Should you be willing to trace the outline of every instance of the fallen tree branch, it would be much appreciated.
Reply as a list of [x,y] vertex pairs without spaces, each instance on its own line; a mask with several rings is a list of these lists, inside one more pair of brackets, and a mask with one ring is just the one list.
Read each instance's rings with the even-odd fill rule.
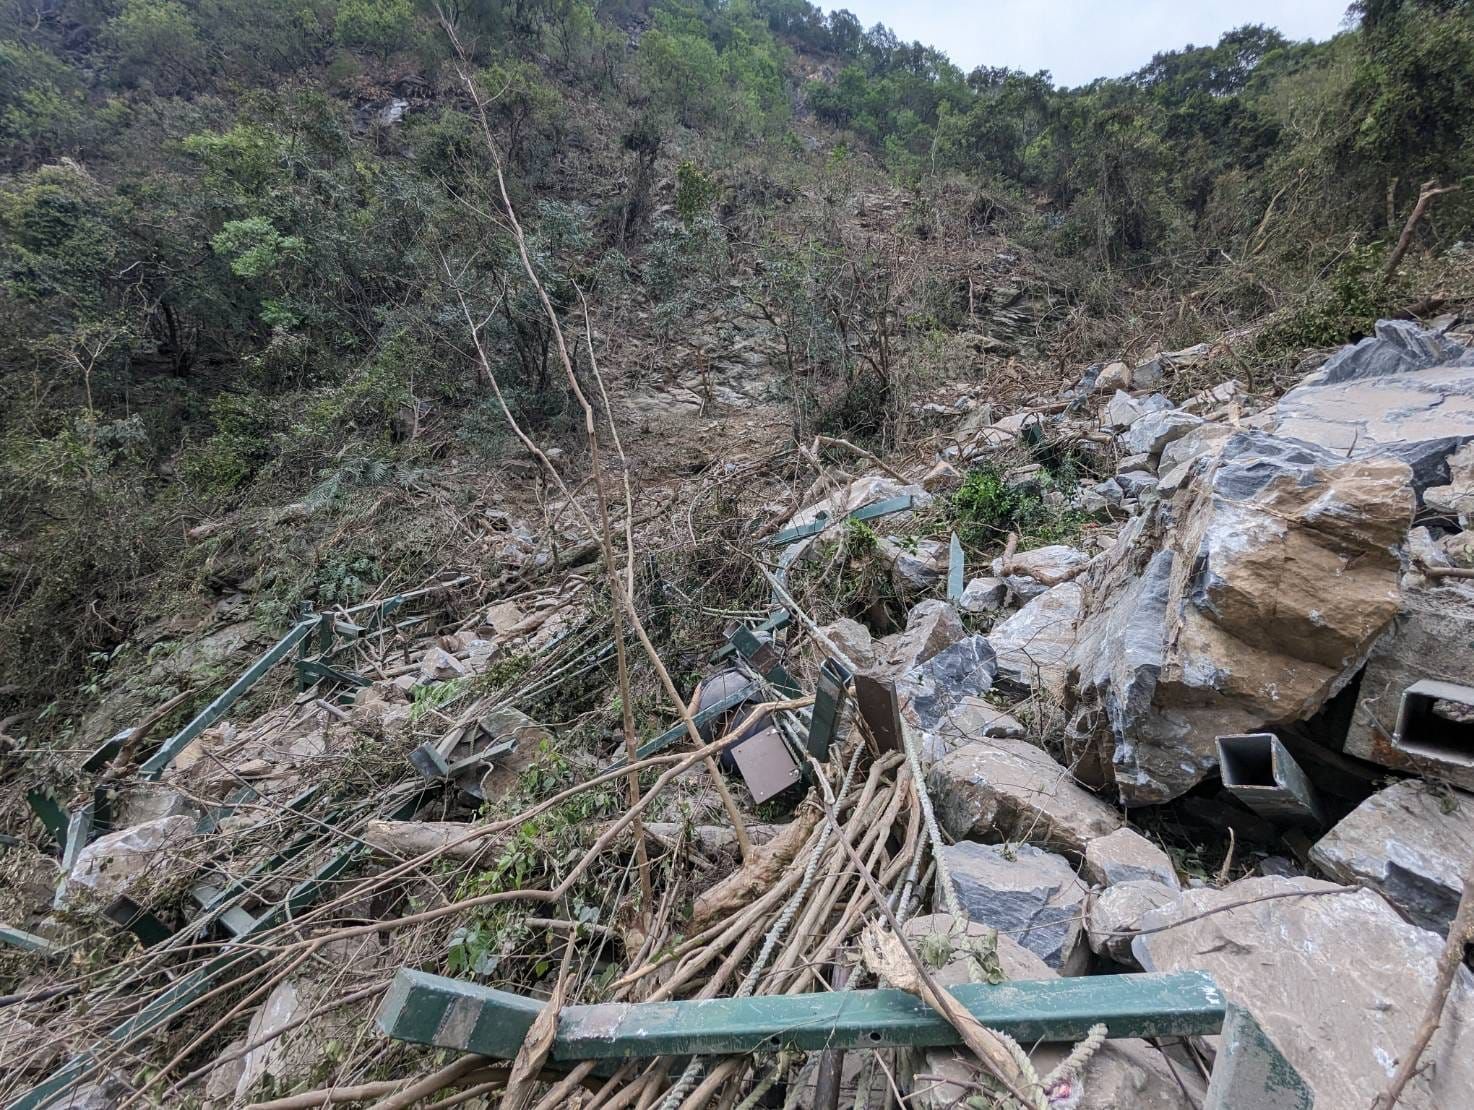
[[1409,248],[1418,223],[1422,220],[1433,200],[1438,196],[1459,190],[1460,185],[1438,186],[1436,178],[1422,184],[1419,195],[1396,244],[1384,267],[1381,277],[1383,282],[1389,280]]

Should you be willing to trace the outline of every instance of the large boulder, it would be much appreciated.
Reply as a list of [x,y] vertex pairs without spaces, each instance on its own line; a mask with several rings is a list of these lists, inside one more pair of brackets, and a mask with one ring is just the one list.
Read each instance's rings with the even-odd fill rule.
[[911,722],[924,731],[944,731],[964,737],[969,733],[968,709],[990,691],[997,667],[995,655],[987,639],[979,635],[970,635],[951,644],[904,673],[896,684],[903,711]]
[[1474,789],[1474,767],[1468,766],[1468,753],[1451,760],[1424,757],[1393,744],[1402,696],[1407,687],[1424,678],[1467,685],[1474,676],[1474,585],[1448,580],[1429,582],[1408,576],[1402,592],[1399,612],[1371,650],[1357,694],[1357,701],[1345,742],[1346,753],[1402,771],[1428,774],[1447,779],[1466,789]]
[[[1370,890],[1328,894],[1334,885],[1310,878],[1247,878],[1220,890],[1195,890],[1137,920],[1137,928],[1158,930],[1135,937],[1132,950],[1146,971],[1207,970],[1229,1001],[1248,1010],[1311,1089],[1316,1108],[1364,1107],[1385,1087],[1419,1026],[1430,1000],[1443,937],[1404,922],[1388,904]],[[1460,966],[1440,1026],[1399,1106],[1414,1110],[1438,1110],[1467,1105],[1474,1078],[1474,975]]]
[[1474,438],[1474,350],[1406,321],[1379,321],[1375,335],[1339,352],[1252,422],[1280,436],[1320,445],[1343,457],[1360,458],[1387,454],[1410,464],[1418,490],[1448,481],[1447,456],[1460,445]]
[[905,631],[881,638],[875,645],[875,654],[881,665],[893,674],[902,674],[925,662],[944,649],[962,639],[966,634],[959,615],[949,603],[929,598],[917,604],[909,612]]
[[964,744],[931,767],[926,786],[935,800],[940,824],[955,838],[977,837],[984,839],[1028,843],[1081,856],[1094,838],[1103,837],[1122,827],[1122,819],[1113,808],[1075,783],[1068,771],[1043,750],[1021,739],[992,738]]
[[1002,846],[965,841],[943,848],[944,859],[965,916],[1009,936],[1053,968],[1067,975],[1080,974],[1087,969],[1090,955],[1084,939],[1083,914],[1086,889],[1076,876],[1070,864],[1061,856],[1028,845]]
[[1464,877],[1474,859],[1474,796],[1455,790],[1435,790],[1414,779],[1395,784],[1369,797],[1312,847],[1311,860],[1327,874],[1339,881],[1372,886],[1417,925],[1445,934],[1457,908]]
[[989,641],[997,656],[998,680],[1023,693],[1036,689],[1058,699],[1063,696],[1069,655],[1075,643],[1077,627],[1082,614],[1083,596],[1077,579],[1052,588],[994,626],[989,633]]
[[[1082,777],[1115,783],[1128,805],[1166,801],[1185,792],[1216,766],[1215,738],[1305,719],[1351,679],[1377,637],[1398,611],[1400,567],[1396,553],[1411,520],[1413,499],[1408,465],[1388,457],[1346,460],[1319,449],[1250,431],[1232,436],[1193,479],[1124,528],[1113,549],[1077,580],[1087,614],[1070,657],[1073,727]],[[1095,752],[1109,752],[1109,765],[1090,763]],[[993,635],[1003,674],[1004,651]]]

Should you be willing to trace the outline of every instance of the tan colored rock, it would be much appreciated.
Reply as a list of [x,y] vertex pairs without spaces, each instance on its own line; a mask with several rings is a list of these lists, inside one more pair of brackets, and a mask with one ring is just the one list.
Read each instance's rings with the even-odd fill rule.
[[867,669],[876,663],[876,646],[869,629],[864,625],[849,618],[841,618],[820,628],[821,633],[858,668]]
[[[1306,878],[1249,878],[1219,890],[1191,890],[1170,905],[1143,915],[1137,925],[1148,930],[1183,921],[1183,925],[1136,937],[1132,949],[1147,971],[1207,970],[1230,1001],[1251,1011],[1271,1040],[1310,1087],[1316,1108],[1364,1107],[1387,1084],[1427,1010],[1443,938],[1404,922],[1386,902],[1368,890],[1328,895],[1334,884]],[[1398,1106],[1411,1110],[1445,1110],[1466,1105],[1474,1079],[1474,975],[1460,967],[1440,1027],[1423,1058],[1427,1064],[1408,1085]],[[1310,896],[1265,898],[1299,891]]]
[[1180,889],[1180,883],[1170,858],[1158,845],[1131,828],[1120,828],[1106,835],[1092,840],[1085,847],[1083,872],[1090,881],[1101,888],[1136,880],[1152,880],[1174,890]]
[[1043,750],[1023,740],[993,738],[965,744],[938,762],[928,774],[928,788],[934,799],[939,821],[952,837],[1028,843],[1080,856],[1092,840],[1120,829],[1123,820],[1113,808],[1075,783],[1068,771]]
[[906,628],[903,632],[885,637],[876,642],[876,654],[888,672],[899,675],[928,660],[946,648],[962,639],[966,632],[956,611],[950,604],[936,599],[929,599],[916,604],[909,613]]
[[1014,554],[1009,563],[1009,574],[1029,577],[1046,587],[1052,587],[1076,577],[1090,561],[1090,557],[1083,552],[1066,545],[1050,545]]
[[[1397,553],[1412,517],[1413,497],[1409,467],[1391,457],[1344,460],[1314,448],[1253,433],[1239,433],[1226,442],[1212,466],[1123,530],[1114,548],[1074,583],[1084,591],[1085,619],[1068,662],[1080,773],[1088,781],[1113,782],[1130,805],[1164,801],[1185,792],[1216,766],[1215,738],[1306,719],[1349,680],[1398,609],[1400,568]],[[1109,766],[1091,766],[1087,759],[1102,749],[1112,754]]]
[[1086,916],[1086,935],[1090,947],[1096,954],[1127,966],[1138,966],[1131,948],[1136,923],[1144,914],[1176,901],[1181,889],[1148,879],[1133,879],[1113,885],[1093,895]]

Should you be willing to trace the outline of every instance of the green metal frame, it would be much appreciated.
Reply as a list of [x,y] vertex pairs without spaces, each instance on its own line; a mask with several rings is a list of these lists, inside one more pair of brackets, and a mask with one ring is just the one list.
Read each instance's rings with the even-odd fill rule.
[[960,601],[965,588],[965,555],[957,534],[953,532],[950,537],[949,548],[949,561],[947,585],[947,599],[954,603]]
[[[956,1029],[915,996],[898,990],[865,990],[653,1003],[619,1003],[566,1006],[560,1011],[549,1059],[562,1063],[768,1052],[943,1047],[961,1043]],[[950,991],[976,1020],[1023,1043],[1082,1040],[1094,1024],[1103,1023],[1112,1039],[1225,1034],[1211,1082],[1204,1110],[1311,1110],[1312,1098],[1302,1079],[1247,1012],[1227,1004],[1210,975],[1199,971],[960,985]],[[405,967],[399,971],[380,1005],[375,1021],[393,1039],[512,1060],[544,1005],[543,1001]]]
[[[753,633],[775,632],[787,626],[791,619],[791,613],[785,608],[780,606],[770,613],[768,617],[752,628]],[[729,639],[727,643],[709,656],[709,662],[714,664],[720,662],[731,655],[737,650],[735,645]]]
[[850,684],[853,676],[846,666],[834,658],[827,658],[821,663],[816,688],[815,699],[806,744],[807,752],[820,762],[827,762],[830,746],[837,732],[849,694]]
[[[745,703],[759,697],[761,692],[755,684],[749,683],[726,697],[721,699],[693,715],[692,720],[698,729]],[[647,759],[672,745],[688,735],[684,722],[666,730],[636,749],[636,760]],[[621,757],[605,767],[602,774],[626,765],[627,760]]]
[[751,664],[776,691],[787,698],[799,697],[801,691],[800,686],[782,664],[772,644],[759,640],[752,630],[743,625],[738,624],[729,628],[728,637],[739,655]]
[[[863,521],[908,510],[915,505],[915,496],[907,494],[881,501],[857,509],[846,516],[845,521]],[[821,533],[834,523],[826,514],[821,514],[815,521],[785,529],[764,541],[764,546],[778,546],[788,544]]]
[[0,944],[26,952],[43,955],[49,958],[60,958],[65,952],[63,947],[47,939],[17,928],[0,923]]

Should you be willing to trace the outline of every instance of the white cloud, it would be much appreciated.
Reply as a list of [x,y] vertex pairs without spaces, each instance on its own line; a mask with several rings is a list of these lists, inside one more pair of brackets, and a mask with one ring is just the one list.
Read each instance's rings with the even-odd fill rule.
[[1349,0],[996,0],[899,3],[894,0],[855,0],[851,3],[825,4],[826,9],[849,8],[867,28],[877,22],[888,24],[903,41],[917,40],[943,50],[964,72],[978,65],[1003,66],[1030,71],[1049,69],[1057,84],[1075,86],[1100,77],[1120,76],[1143,66],[1157,52],[1193,45],[1213,45],[1223,32],[1245,24],[1261,23],[1276,27],[1289,38],[1325,40],[1340,29]]

